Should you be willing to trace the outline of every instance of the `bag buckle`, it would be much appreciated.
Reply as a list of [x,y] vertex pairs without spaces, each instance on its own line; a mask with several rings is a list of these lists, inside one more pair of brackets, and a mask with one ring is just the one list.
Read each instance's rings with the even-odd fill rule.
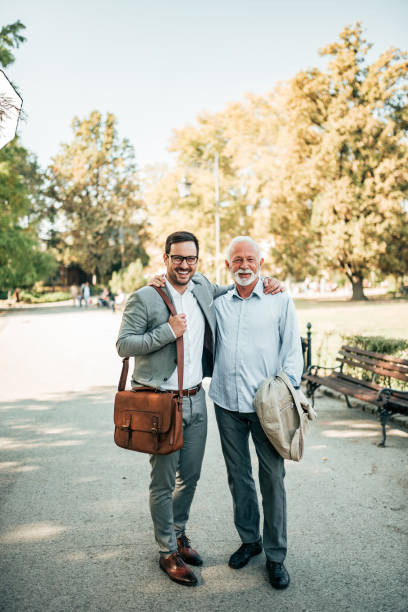
[[154,416],[152,418],[152,426],[151,430],[154,435],[157,435],[159,432],[159,421],[158,417]]

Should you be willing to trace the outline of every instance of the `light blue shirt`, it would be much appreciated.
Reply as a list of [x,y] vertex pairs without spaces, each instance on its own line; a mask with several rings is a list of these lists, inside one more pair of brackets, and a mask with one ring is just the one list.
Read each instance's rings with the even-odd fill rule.
[[209,393],[212,400],[221,407],[229,410],[249,413],[254,411],[253,400],[257,390],[264,380],[282,370],[288,375],[293,385],[299,386],[303,369],[303,357],[296,313],[293,301],[287,292],[270,295],[263,294],[263,282],[259,279],[252,293],[247,299],[241,298],[235,288],[215,300],[217,324],[217,338],[214,370]]

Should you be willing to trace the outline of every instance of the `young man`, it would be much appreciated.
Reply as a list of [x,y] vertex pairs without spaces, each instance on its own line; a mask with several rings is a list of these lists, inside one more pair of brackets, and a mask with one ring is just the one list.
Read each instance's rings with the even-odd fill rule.
[[243,544],[230,558],[229,565],[236,570],[246,565],[251,557],[261,552],[260,517],[256,490],[253,478],[248,441],[250,432],[259,458],[259,476],[264,512],[263,544],[267,560],[266,565],[271,585],[279,590],[289,586],[289,575],[283,563],[286,555],[286,501],[284,483],[284,461],[268,440],[260,424],[253,405],[255,393],[263,381],[283,369],[295,387],[299,386],[303,368],[301,343],[293,301],[287,293],[265,296],[260,278],[260,269],[263,263],[258,245],[248,236],[234,238],[229,248],[226,264],[235,282],[235,288],[217,299],[215,303],[217,323],[217,348],[213,375],[209,394],[215,405],[216,415],[233,503],[235,525]]

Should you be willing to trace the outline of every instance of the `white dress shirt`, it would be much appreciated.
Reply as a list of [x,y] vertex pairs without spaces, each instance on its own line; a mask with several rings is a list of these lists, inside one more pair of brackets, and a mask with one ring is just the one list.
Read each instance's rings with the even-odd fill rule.
[[[197,386],[202,380],[202,358],[204,339],[205,325],[204,316],[198,303],[196,298],[192,292],[194,284],[190,281],[184,293],[180,294],[166,279],[166,286],[173,300],[177,314],[187,314],[187,328],[183,335],[184,347],[184,359],[183,388],[188,389]],[[178,366],[165,383],[161,385],[162,389],[178,390]]]
[[262,382],[267,378],[276,375],[281,368],[289,377],[294,386],[299,386],[303,368],[303,360],[300,336],[293,302],[287,292],[270,295],[264,295],[262,281],[259,280],[251,295],[245,299],[240,296],[236,288],[215,300],[217,324],[217,345],[213,376],[209,393],[211,399],[224,409],[246,413],[254,412],[253,401],[256,392]]

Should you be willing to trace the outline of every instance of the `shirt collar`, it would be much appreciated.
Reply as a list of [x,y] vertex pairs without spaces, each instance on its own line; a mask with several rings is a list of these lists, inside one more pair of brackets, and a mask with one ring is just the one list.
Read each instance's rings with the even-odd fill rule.
[[[263,281],[259,278],[251,294],[247,299],[251,299],[254,295],[258,297],[258,298],[262,298],[263,294],[264,294],[263,287]],[[233,288],[232,295],[233,297],[237,297],[239,299],[243,299],[238,293],[236,285],[235,284],[234,290]]]
[[184,294],[180,294],[171,284],[168,280],[166,276],[165,278],[166,288],[167,288],[170,293],[170,294],[174,301],[175,298],[179,298],[183,295],[188,292],[192,292],[194,285],[192,281],[190,280],[187,286],[187,288]]

